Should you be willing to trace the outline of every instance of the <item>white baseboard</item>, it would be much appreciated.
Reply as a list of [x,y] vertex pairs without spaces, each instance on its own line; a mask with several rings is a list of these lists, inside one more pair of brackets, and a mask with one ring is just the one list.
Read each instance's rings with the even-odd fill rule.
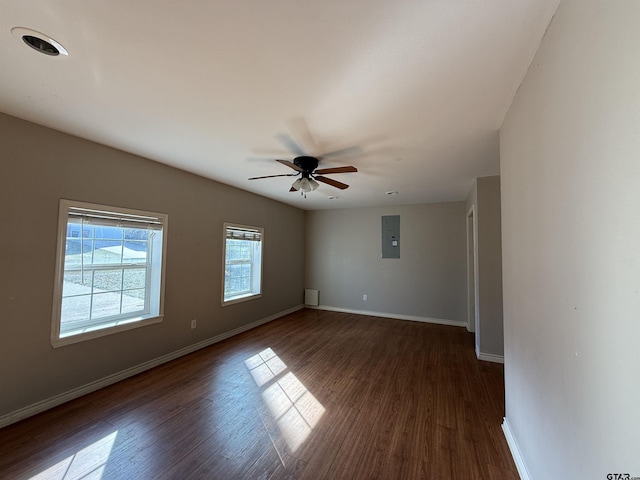
[[477,358],[480,360],[496,363],[504,364],[504,356],[479,352],[477,352]]
[[517,468],[521,480],[532,480],[529,474],[519,448],[511,430],[508,421],[505,416],[503,419],[502,428],[508,445],[515,464]]
[[334,307],[324,305],[320,305],[316,307],[307,306],[306,308],[316,309],[330,311],[362,315],[405,320],[452,326],[465,327],[467,322],[462,321],[458,321],[408,315],[369,311],[349,309]]
[[193,352],[224,340],[304,308],[304,305],[298,305],[243,326],[178,350],[92,382],[9,413],[4,415],[0,416],[0,428],[34,415],[120,381]]

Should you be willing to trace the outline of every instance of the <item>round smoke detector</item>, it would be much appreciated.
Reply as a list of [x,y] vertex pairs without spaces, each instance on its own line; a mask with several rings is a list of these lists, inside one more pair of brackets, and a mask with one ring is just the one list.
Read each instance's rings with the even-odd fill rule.
[[22,41],[27,45],[40,53],[51,56],[68,55],[68,51],[58,42],[47,35],[37,31],[21,27],[14,27],[11,31],[13,35],[23,40]]

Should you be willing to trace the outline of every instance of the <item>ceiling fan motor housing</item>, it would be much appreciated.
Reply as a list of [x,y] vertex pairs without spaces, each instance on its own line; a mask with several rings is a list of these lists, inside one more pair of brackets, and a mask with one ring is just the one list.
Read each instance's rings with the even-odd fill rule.
[[314,157],[308,156],[300,156],[293,159],[293,163],[304,171],[304,173],[311,174],[318,166],[318,159]]

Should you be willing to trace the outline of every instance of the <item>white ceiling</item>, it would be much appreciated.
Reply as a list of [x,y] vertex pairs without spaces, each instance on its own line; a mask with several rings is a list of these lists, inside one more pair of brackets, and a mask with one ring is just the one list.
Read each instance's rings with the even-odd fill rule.
[[[0,0],[0,111],[71,134],[105,144],[306,209],[319,209],[464,200],[475,177],[499,173],[498,129],[560,0],[204,0],[200,1],[136,0]],[[293,176],[249,181],[249,177],[294,172],[273,159],[294,159],[283,141],[295,135],[311,155],[353,147],[350,155],[323,159],[319,167],[354,165],[360,172],[330,175],[352,187],[342,191],[324,184],[306,198],[288,192]],[[35,52],[10,31],[15,27],[31,28],[50,36],[69,50],[69,56],[50,57]],[[384,195],[389,189],[400,192],[395,196]]]

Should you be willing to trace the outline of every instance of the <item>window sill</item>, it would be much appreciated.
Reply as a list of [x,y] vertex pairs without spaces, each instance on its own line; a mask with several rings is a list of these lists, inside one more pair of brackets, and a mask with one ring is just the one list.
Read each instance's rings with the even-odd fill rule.
[[227,300],[223,299],[222,303],[222,307],[235,304],[259,298],[261,297],[261,293],[254,294],[250,293],[242,295],[232,297]]
[[51,341],[52,347],[57,348],[63,346],[109,335],[116,333],[134,329],[162,322],[164,315],[153,315],[126,319],[122,319],[101,325],[92,326],[79,329],[64,333],[57,337],[52,336]]

